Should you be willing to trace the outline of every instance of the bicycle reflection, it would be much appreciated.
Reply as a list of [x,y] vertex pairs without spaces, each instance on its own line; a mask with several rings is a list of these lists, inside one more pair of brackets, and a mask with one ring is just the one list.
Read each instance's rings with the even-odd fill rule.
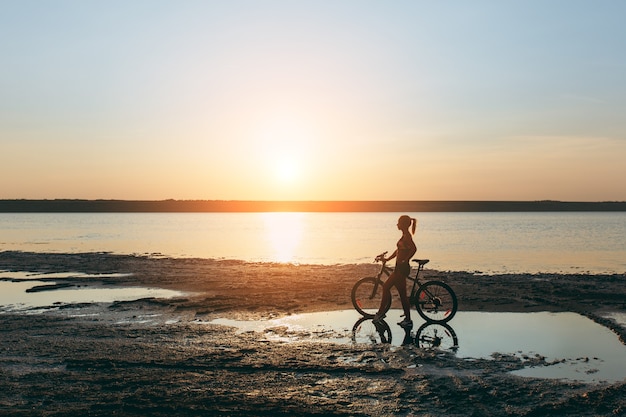
[[[409,345],[414,344],[420,348],[427,349],[450,350],[456,352],[458,349],[458,338],[452,327],[446,323],[440,323],[426,322],[420,326],[418,330],[413,334],[411,329],[404,329],[404,336],[401,345]],[[392,332],[388,323],[383,320],[379,323],[373,323],[372,318],[362,317],[355,322],[352,331],[352,341],[355,343],[367,343],[376,344],[381,343],[388,344],[392,344]]]
[[454,330],[446,323],[430,323],[426,322],[420,327],[416,333],[415,338],[415,343],[418,347],[428,349],[451,350],[455,352],[459,349],[458,338]]
[[352,341],[355,343],[369,343],[374,344],[383,343],[390,344],[392,340],[392,335],[390,327],[384,320],[379,323],[374,323],[372,318],[362,317],[354,324],[352,331]]

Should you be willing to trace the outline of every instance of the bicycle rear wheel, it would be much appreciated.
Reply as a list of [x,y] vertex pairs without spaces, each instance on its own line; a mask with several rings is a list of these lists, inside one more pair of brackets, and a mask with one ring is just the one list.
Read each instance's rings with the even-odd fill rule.
[[416,294],[414,301],[417,311],[422,318],[429,322],[440,323],[445,323],[452,319],[456,313],[458,305],[456,296],[450,286],[440,281],[429,281],[420,286]]
[[[383,293],[383,282],[379,279],[375,277],[365,277],[356,282],[352,289],[351,296],[352,304],[357,311],[365,317],[371,318],[378,311],[381,304]],[[386,312],[389,310],[391,303],[391,299],[383,311]]]

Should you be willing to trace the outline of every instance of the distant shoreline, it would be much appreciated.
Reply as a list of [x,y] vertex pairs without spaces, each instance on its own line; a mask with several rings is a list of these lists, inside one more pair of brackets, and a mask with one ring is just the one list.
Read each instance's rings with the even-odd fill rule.
[[581,212],[585,211],[604,212],[626,211],[626,201],[588,202],[568,202],[548,200],[538,201],[256,201],[222,200],[162,200],[158,201],[138,200],[89,200],[71,199],[37,200],[13,199],[15,200],[0,200],[0,213],[113,213],[198,212],[405,212],[409,213],[414,212]]

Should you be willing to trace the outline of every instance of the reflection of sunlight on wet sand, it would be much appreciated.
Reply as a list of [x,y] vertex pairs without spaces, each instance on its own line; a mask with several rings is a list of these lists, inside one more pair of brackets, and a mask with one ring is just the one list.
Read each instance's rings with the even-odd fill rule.
[[303,213],[287,212],[270,212],[261,214],[265,225],[265,237],[270,244],[273,251],[273,260],[277,262],[292,262],[297,248],[301,244],[303,223]]

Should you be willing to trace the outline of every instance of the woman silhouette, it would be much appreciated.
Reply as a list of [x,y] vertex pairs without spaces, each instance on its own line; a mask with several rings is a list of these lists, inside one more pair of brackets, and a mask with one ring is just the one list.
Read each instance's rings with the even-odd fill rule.
[[[385,316],[383,309],[389,304],[391,296],[390,290],[392,286],[395,286],[399,294],[404,312],[404,319],[397,324],[406,329],[412,327],[412,321],[410,317],[410,305],[406,290],[406,279],[410,272],[410,267],[409,262],[416,251],[416,246],[413,240],[412,236],[415,232],[417,220],[406,215],[402,215],[398,220],[397,227],[402,232],[402,236],[397,243],[397,248],[384,262],[396,258],[396,265],[394,270],[385,282],[383,286],[383,295],[379,309],[373,318],[374,323],[380,323]],[[411,227],[411,232],[408,231]]]

